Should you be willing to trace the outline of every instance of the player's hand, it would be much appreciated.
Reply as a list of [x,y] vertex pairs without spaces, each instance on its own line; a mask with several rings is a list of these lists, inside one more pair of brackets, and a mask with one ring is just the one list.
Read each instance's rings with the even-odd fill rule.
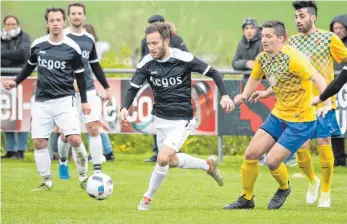
[[332,103],[331,99],[327,99],[324,103],[324,105],[321,109],[320,107],[316,112],[317,117],[318,116],[322,116],[324,118],[327,113],[331,110],[332,110]]
[[127,122],[128,114],[128,110],[126,108],[122,108],[119,114],[119,118],[121,126],[126,126],[124,127],[128,126],[128,120]]
[[244,103],[247,99],[248,98],[243,97],[242,94],[238,94],[234,99],[234,103],[237,105],[240,105]]
[[111,105],[112,103],[112,93],[110,88],[108,88],[107,90],[106,88],[106,93],[104,99],[106,103],[107,101],[107,106]]
[[312,99],[311,104],[312,105],[314,106],[322,102],[319,97],[320,96],[316,96]]
[[226,113],[232,112],[235,108],[235,105],[233,101],[229,96],[230,95],[225,95],[221,97],[221,99],[220,104],[223,109]]
[[333,109],[332,108],[331,106],[323,106],[323,107],[318,109],[317,111],[316,109],[316,115],[319,116],[323,117],[324,118],[329,111]]
[[7,90],[9,90],[16,87],[17,85],[17,83],[13,80],[15,79],[6,79],[3,84],[4,88]]
[[253,93],[248,100],[248,101],[252,103],[256,103],[259,99],[267,98],[268,96],[268,92],[266,91],[257,91]]
[[88,103],[82,103],[81,105],[82,111],[85,115],[89,115],[91,113],[91,109]]

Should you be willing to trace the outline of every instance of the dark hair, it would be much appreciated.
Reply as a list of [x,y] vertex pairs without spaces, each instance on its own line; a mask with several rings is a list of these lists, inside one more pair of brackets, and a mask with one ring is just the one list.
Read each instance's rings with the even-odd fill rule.
[[147,35],[152,33],[159,32],[159,33],[163,39],[168,38],[170,39],[171,38],[171,34],[170,25],[166,23],[162,22],[157,22],[153,23],[148,26],[147,27],[145,31],[146,36]]
[[94,28],[93,25],[89,24],[84,24],[83,27],[86,31],[87,32],[93,36],[95,40],[95,42],[98,41],[98,37],[97,36]]
[[317,6],[316,2],[313,0],[309,0],[305,1],[294,1],[292,4],[292,5],[295,9],[296,10],[303,9],[301,8],[306,8],[308,9],[308,13],[311,15],[313,15],[317,16],[318,9]]
[[4,25],[7,19],[11,18],[15,19],[18,25],[20,24],[18,18],[16,16],[12,15],[8,15],[4,18],[3,23]]
[[275,30],[275,34],[279,37],[282,36],[286,38],[286,33],[285,24],[283,22],[275,20],[271,21],[267,21],[263,23],[262,28],[272,28]]
[[63,16],[63,19],[66,20],[65,13],[64,9],[60,8],[57,8],[53,7],[51,8],[47,8],[44,16],[47,22],[48,22],[48,14],[51,12],[61,12]]
[[70,13],[70,8],[73,7],[79,7],[83,8],[83,12],[85,16],[86,14],[86,8],[84,4],[80,3],[71,3],[73,4],[69,4],[68,7],[68,16]]

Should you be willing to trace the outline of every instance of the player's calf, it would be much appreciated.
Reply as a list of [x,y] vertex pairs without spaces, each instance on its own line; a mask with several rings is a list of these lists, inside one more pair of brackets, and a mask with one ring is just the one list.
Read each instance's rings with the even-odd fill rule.
[[102,140],[99,131],[99,121],[93,121],[86,124],[86,126],[89,137],[89,149],[92,159],[94,171],[94,173],[101,172],[103,159],[104,157],[102,151]]
[[51,160],[50,155],[47,147],[48,143],[49,142],[45,139],[41,138],[36,138],[34,139],[35,151],[34,155],[35,159],[35,162],[38,170],[43,181],[43,183],[37,188],[32,190],[35,191],[41,191],[48,190],[53,187],[52,181],[51,170],[50,172]]

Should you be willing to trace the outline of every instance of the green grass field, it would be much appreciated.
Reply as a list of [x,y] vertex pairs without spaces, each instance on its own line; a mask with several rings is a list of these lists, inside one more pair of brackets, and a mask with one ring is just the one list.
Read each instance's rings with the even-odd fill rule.
[[[147,18],[154,14],[163,14],[168,21],[172,21],[178,29],[180,34],[184,39],[190,51],[195,55],[203,58],[211,64],[225,67],[229,66],[235,52],[237,44],[242,35],[241,23],[246,17],[255,17],[260,25],[267,20],[283,20],[286,24],[289,34],[297,33],[294,21],[294,11],[291,5],[291,1],[171,1],[83,1],[86,5],[87,22],[95,25],[99,39],[109,41],[116,58],[120,60],[132,56],[140,46],[140,42],[144,35],[143,31],[147,23]],[[74,1],[1,1],[1,7],[2,16],[9,14],[14,14],[18,16],[23,29],[30,34],[31,38],[36,38],[45,34],[46,30],[43,16],[46,8],[53,6],[67,8],[67,5]],[[346,13],[347,1],[318,1],[319,8],[317,26],[322,29],[329,29],[329,25],[333,17],[338,14]],[[104,67],[109,65],[104,62]],[[136,58],[140,58],[138,52]],[[109,66],[113,66],[112,61]]]
[[[221,207],[237,198],[240,192],[240,171],[241,157],[226,157],[221,167],[225,177],[225,186],[221,188],[208,176],[202,171],[172,169],[156,195],[152,205],[152,210],[147,212],[137,211],[136,208],[142,195],[146,191],[149,178],[154,165],[141,162],[147,155],[118,155],[116,162],[104,164],[104,172],[111,176],[114,182],[114,191],[112,196],[106,200],[100,201],[93,200],[78,186],[76,172],[73,162],[70,163],[70,172],[72,179],[68,181],[59,180],[57,176],[57,163],[53,162],[52,169],[55,187],[51,192],[29,192],[41,182],[33,160],[33,154],[27,154],[27,159],[23,161],[3,160],[1,166],[1,213],[1,223],[7,224],[52,223],[66,224],[71,223],[132,223],[136,224],[155,223],[175,224],[226,223],[278,223],[319,223],[323,224],[334,223],[347,223],[347,206],[346,169],[340,168],[335,170],[332,193],[332,209],[320,209],[315,206],[308,206],[305,202],[305,195],[307,183],[305,179],[292,177],[293,174],[299,172],[297,167],[289,169],[292,192],[284,206],[280,210],[272,211],[267,210],[267,204],[276,189],[277,184],[265,167],[261,167],[256,188],[256,210],[248,211],[223,211]],[[318,162],[314,166],[318,171]],[[313,161],[319,161],[316,156]]]

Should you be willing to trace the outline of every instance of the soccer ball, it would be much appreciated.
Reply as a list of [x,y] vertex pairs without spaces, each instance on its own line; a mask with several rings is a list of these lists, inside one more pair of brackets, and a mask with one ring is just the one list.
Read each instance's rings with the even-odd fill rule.
[[113,190],[113,183],[110,177],[107,175],[103,173],[97,173],[91,176],[90,176],[87,182],[87,192],[89,195],[91,197],[98,200],[103,200],[110,196],[112,194]]

